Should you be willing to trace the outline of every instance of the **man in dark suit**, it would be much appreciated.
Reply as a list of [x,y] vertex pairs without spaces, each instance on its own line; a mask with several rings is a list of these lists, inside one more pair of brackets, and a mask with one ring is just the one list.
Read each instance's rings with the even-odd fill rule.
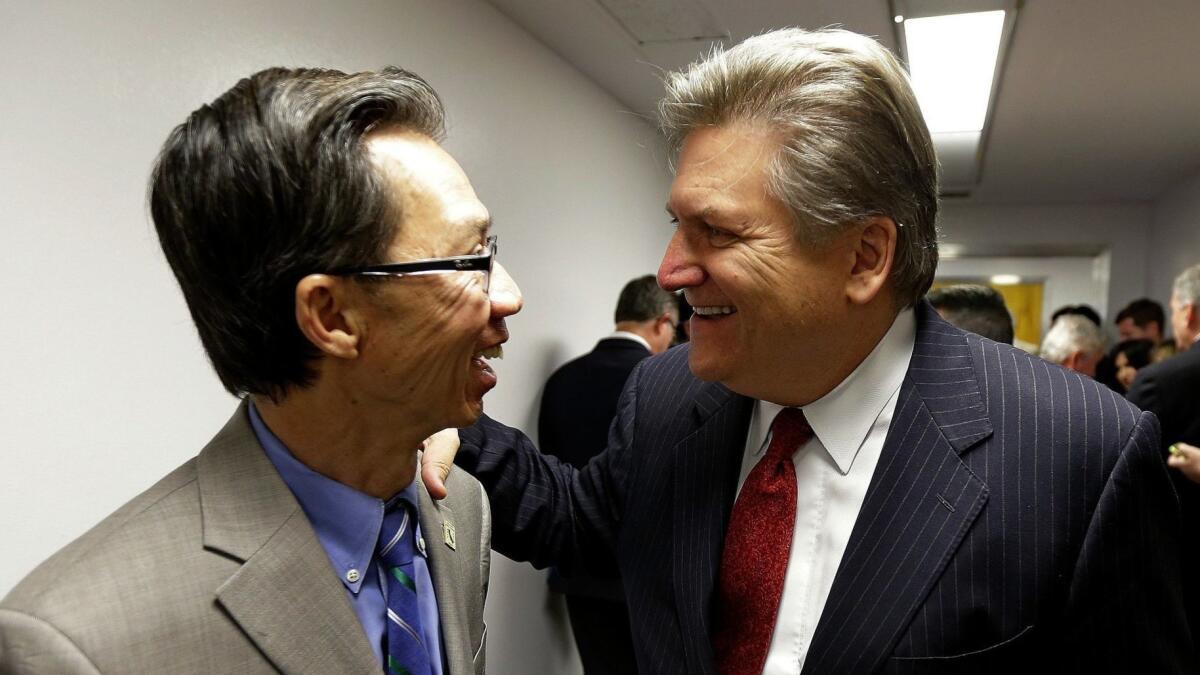
[[536,564],[586,565],[597,548],[614,546],[629,602],[639,669],[645,673],[1194,672],[1191,642],[1181,604],[1177,502],[1160,454],[1157,421],[1091,380],[943,322],[922,299],[936,270],[937,169],[932,143],[903,67],[875,41],[849,32],[786,30],[756,36],[672,75],[659,110],[663,127],[678,156],[668,207],[677,225],[658,272],[665,290],[682,289],[693,308],[691,343],[640,363],[625,387],[606,450],[581,470],[544,457],[519,432],[486,418],[463,432],[457,462],[481,479],[492,500],[495,549]]
[[[543,453],[554,456],[579,470],[605,448],[608,428],[615,417],[618,399],[631,370],[644,358],[666,351],[674,336],[678,308],[675,296],[659,288],[654,274],[630,280],[620,292],[615,312],[615,332],[598,342],[592,351],[571,361],[554,372],[545,384],[538,421],[539,444]],[[636,672],[627,608],[615,560],[608,553],[602,570],[592,574],[578,570],[568,579],[553,569],[550,578],[551,589],[565,594],[572,630],[587,675]]]
[[1161,422],[1163,446],[1182,441],[1195,445],[1200,443],[1200,348],[1196,345],[1200,337],[1200,265],[1195,265],[1182,272],[1175,280],[1170,304],[1173,333],[1179,352],[1176,356],[1139,370],[1128,394],[1129,400],[1143,409],[1155,413]]
[[[1200,264],[1183,271],[1175,280],[1170,301],[1172,329],[1179,354],[1164,361],[1140,369],[1126,396],[1137,406],[1156,415],[1161,423],[1163,452],[1173,443],[1200,445]],[[1200,453],[1187,449],[1170,458],[1171,464],[1180,470],[1175,481],[1182,503],[1185,523],[1194,524],[1200,516],[1200,486],[1190,478],[1200,466]],[[1185,584],[1188,610],[1195,640],[1200,640],[1200,586],[1189,578]],[[1185,569],[1195,569],[1200,563],[1200,538],[1193,535],[1183,538]]]

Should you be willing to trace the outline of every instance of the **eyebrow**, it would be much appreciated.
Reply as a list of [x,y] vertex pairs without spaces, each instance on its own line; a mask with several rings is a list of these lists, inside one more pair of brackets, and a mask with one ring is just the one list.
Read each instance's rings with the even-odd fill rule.
[[[695,217],[707,221],[712,219],[713,216],[719,214],[718,209],[712,206],[707,206],[694,216]],[[673,218],[678,218],[677,214],[672,209],[669,203],[665,207],[666,212]]]

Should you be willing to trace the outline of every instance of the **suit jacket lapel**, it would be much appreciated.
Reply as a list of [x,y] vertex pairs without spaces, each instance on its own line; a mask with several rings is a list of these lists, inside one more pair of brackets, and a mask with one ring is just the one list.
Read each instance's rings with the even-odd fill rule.
[[673,579],[679,620],[682,628],[688,673],[715,672],[710,639],[712,598],[718,572],[726,525],[730,514],[753,400],[734,394],[719,384],[706,384],[696,395],[694,409],[695,429],[675,446],[675,480],[673,502]]
[[[437,599],[442,643],[449,675],[468,675],[474,672],[470,647],[470,624],[465,593],[460,581],[469,577],[460,568],[465,558],[458,550],[458,546],[478,546],[478,542],[459,542],[455,539],[453,510],[443,501],[434,503],[421,483],[418,490],[419,500],[419,519],[422,537],[425,541],[430,569]],[[416,479],[420,482],[420,471]]]
[[963,334],[941,321],[927,304],[918,307],[918,333],[910,369],[902,385],[889,433],[806,658],[804,672],[872,672],[885,659],[987,501],[988,489],[966,466],[958,456],[992,433],[975,377],[970,352]]
[[376,673],[380,667],[342,587],[334,575],[326,555],[302,510],[258,443],[247,418],[245,403],[198,458],[198,474],[205,547],[244,562],[241,568],[215,591],[217,600],[273,664],[285,673],[316,672]]

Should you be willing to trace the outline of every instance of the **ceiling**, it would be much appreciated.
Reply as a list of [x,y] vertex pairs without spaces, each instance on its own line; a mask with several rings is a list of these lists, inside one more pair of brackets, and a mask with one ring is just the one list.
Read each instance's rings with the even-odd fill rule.
[[[970,203],[1098,203],[1151,201],[1200,169],[1200,0],[1025,0],[1018,14],[991,123],[980,183],[968,198]],[[493,5],[614,96],[628,110],[650,118],[661,89],[661,72],[680,68],[703,54],[714,41],[735,42],[769,29],[788,26],[812,28],[834,25],[877,37],[885,46],[897,51],[888,0],[488,0]],[[969,9],[972,0],[954,3]]]

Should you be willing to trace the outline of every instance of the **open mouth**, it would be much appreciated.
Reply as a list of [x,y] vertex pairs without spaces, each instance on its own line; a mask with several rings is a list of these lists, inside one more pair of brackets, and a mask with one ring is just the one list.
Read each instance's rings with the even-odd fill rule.
[[475,357],[489,360],[494,359],[503,359],[503,348],[502,344],[497,344],[481,350],[474,355]]
[[694,315],[704,318],[714,318],[733,314],[737,313],[737,307],[726,305],[712,305],[710,306],[693,306]]

